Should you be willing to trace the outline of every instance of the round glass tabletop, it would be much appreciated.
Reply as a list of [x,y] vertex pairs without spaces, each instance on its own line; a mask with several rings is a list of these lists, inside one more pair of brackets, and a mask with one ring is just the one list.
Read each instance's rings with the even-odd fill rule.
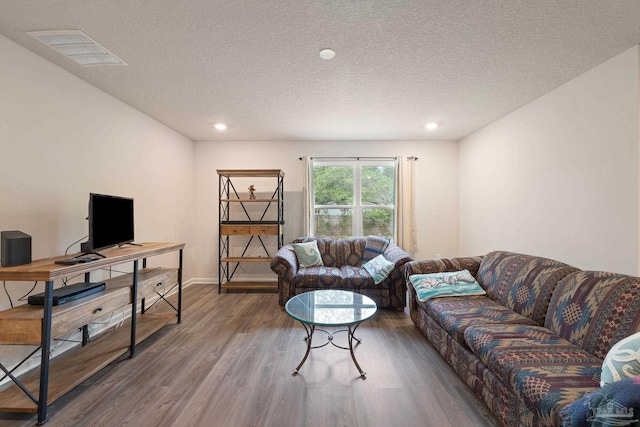
[[317,290],[297,295],[288,300],[284,308],[289,315],[303,323],[320,326],[346,326],[360,323],[372,317],[377,312],[377,305],[372,299],[364,295],[349,291],[337,290]]

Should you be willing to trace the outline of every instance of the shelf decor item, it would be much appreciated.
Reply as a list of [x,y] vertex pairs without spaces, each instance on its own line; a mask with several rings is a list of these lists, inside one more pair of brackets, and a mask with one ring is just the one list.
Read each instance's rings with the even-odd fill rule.
[[[219,239],[218,256],[219,270],[218,293],[222,290],[250,290],[277,291],[277,279],[264,281],[239,276],[242,269],[240,264],[269,263],[276,251],[284,245],[283,192],[284,171],[277,169],[246,169],[242,170],[216,170],[219,177]],[[273,182],[273,192],[270,197],[256,198],[256,188],[253,183],[248,187],[249,195],[235,190],[241,185],[247,185],[246,178],[257,179],[266,184]]]

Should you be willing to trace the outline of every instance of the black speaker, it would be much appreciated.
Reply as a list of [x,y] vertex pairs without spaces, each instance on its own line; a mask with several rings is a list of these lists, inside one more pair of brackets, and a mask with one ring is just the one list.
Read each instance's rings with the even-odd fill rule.
[[19,231],[2,231],[0,234],[1,247],[0,258],[0,265],[3,267],[10,267],[30,263],[32,259],[31,250],[31,236]]

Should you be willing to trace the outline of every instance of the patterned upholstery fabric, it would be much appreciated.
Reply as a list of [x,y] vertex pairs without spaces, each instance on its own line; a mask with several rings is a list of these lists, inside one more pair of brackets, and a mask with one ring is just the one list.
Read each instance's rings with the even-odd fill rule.
[[551,300],[545,326],[552,331],[603,360],[609,349],[618,341],[640,330],[640,278],[624,275],[603,272],[579,271],[565,278],[558,286]]
[[390,308],[403,309],[406,304],[406,287],[403,277],[403,265],[411,259],[408,254],[396,245],[392,243],[388,243],[383,253],[384,257],[395,265],[390,275],[381,282],[376,285],[371,277],[362,267],[363,257],[367,241],[367,237],[359,237],[340,239],[321,237],[303,237],[294,240],[293,243],[303,243],[311,241],[316,241],[323,260],[324,266],[320,267],[299,268],[291,244],[284,246],[278,250],[271,262],[271,268],[278,276],[279,303],[282,307],[291,297],[303,292],[318,289],[337,289],[352,290],[368,296],[373,299],[380,308]]
[[485,325],[470,326],[465,332],[465,340],[472,352],[536,414],[542,425],[554,425],[560,422],[560,409],[598,387],[602,360],[579,348],[543,327],[526,325]]
[[294,276],[298,269],[296,256],[292,245],[289,244],[282,247],[278,252],[278,257],[273,258],[270,264],[271,269],[284,279],[288,282],[292,282]]
[[361,267],[347,266],[343,266],[340,270],[345,281],[349,283],[349,286],[355,289],[362,288],[374,288],[377,286],[374,281],[373,277],[367,273],[365,269]]
[[495,301],[516,312],[532,319],[538,324],[543,326],[550,298],[558,282],[570,273],[579,270],[564,263],[544,258],[527,255],[499,251],[487,254],[483,259],[477,276],[479,284],[487,290],[487,296]]
[[603,359],[614,344],[626,337],[640,331],[640,278],[625,275],[593,271],[580,271],[569,276],[559,284],[551,300],[545,326],[559,335],[598,357]]
[[316,240],[320,253],[322,254],[323,262],[324,266],[337,266],[341,265],[341,255],[339,252],[339,248],[335,239],[325,238],[313,238],[305,237],[296,239],[291,243],[304,243]]
[[534,414],[503,384],[501,380],[484,365],[469,349],[453,339],[439,324],[429,317],[422,308],[418,307],[416,313],[418,320],[416,325],[458,374],[481,400],[485,402],[493,414],[506,426],[523,426],[530,427],[537,426]]
[[608,351],[616,342],[640,330],[640,278],[601,272],[584,272],[553,260],[504,252],[493,252],[480,259],[415,261],[405,264],[405,277],[415,274],[469,269],[488,292],[488,297],[468,297],[446,298],[419,303],[414,288],[408,286],[410,316],[415,324],[458,374],[505,426],[531,427],[546,426],[562,427],[561,411],[574,401],[598,389],[603,359]]
[[383,254],[389,243],[389,240],[383,237],[377,236],[367,236],[366,241],[365,248],[363,254],[362,262],[365,263],[373,259],[379,255]]
[[425,274],[445,272],[450,272],[468,270],[475,277],[477,277],[478,270],[483,257],[461,257],[457,258],[434,260],[421,260],[408,262],[405,266],[405,274],[407,281],[410,275],[419,274]]
[[355,266],[360,267],[363,263],[363,257],[366,244],[366,239],[360,238],[344,238],[346,239],[341,239],[340,244],[336,244],[340,252],[340,257],[337,266]]
[[317,267],[302,268],[297,271],[293,282],[296,287],[303,288],[309,288],[313,289],[317,288],[326,289],[340,289],[343,287],[341,270],[337,267],[321,266],[315,266]]
[[480,323],[493,323],[524,324],[535,325],[534,321],[528,318],[518,314],[499,304],[483,296],[478,296],[474,297],[449,297],[430,300],[426,302],[426,310],[429,315],[440,324],[440,326],[455,338],[459,343],[464,343],[464,333],[467,327]]

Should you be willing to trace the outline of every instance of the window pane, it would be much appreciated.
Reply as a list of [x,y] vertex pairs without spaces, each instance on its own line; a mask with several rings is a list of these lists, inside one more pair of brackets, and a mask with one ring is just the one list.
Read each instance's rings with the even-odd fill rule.
[[350,166],[316,166],[313,168],[314,192],[314,203],[317,205],[354,205],[353,188],[353,168]]
[[361,176],[362,181],[361,188],[361,193],[362,205],[385,205],[394,206],[395,193],[394,189],[395,183],[395,166],[363,166]]
[[315,209],[314,216],[314,235],[320,237],[333,237],[337,238],[350,237],[353,235],[352,227],[353,219],[353,209],[342,209],[322,208],[320,209]]
[[392,239],[394,235],[394,211],[390,209],[365,208],[363,211],[363,235],[372,235],[383,236]]

